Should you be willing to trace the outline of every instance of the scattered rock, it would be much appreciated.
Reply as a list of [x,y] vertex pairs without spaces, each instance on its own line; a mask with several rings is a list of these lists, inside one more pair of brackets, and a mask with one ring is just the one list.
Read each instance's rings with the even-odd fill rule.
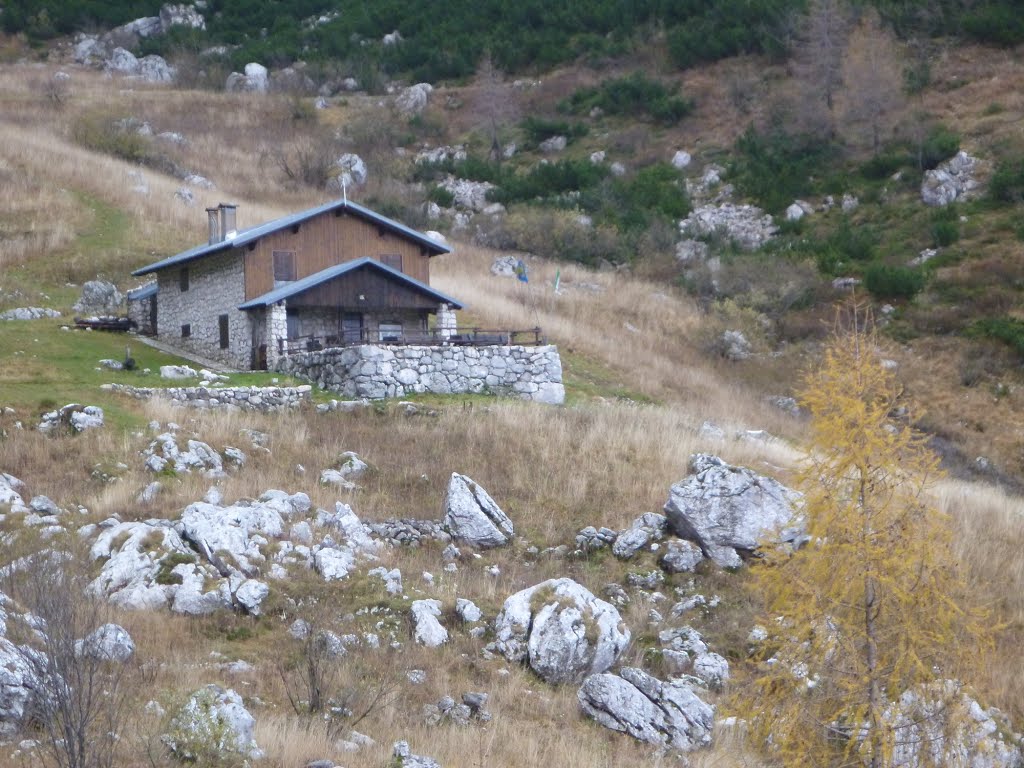
[[690,541],[682,540],[672,540],[667,543],[666,550],[659,560],[661,567],[669,574],[693,572],[700,563],[704,560],[704,556],[699,546]]
[[567,138],[561,135],[557,135],[544,140],[539,145],[539,150],[544,153],[555,153],[564,151],[567,145]]
[[464,598],[457,598],[456,603],[456,612],[464,623],[473,623],[482,620],[482,612],[471,600]]
[[592,526],[587,526],[579,531],[576,535],[575,539],[577,547],[584,552],[592,552],[613,545],[618,535],[616,531],[603,527],[599,529]]
[[75,642],[75,655],[88,657],[104,661],[111,661],[123,663],[129,660],[135,651],[135,644],[127,630],[118,624],[108,623],[98,628],[84,638]]
[[252,737],[256,721],[244,706],[241,696],[233,690],[210,685],[193,693],[187,702],[171,722],[169,732],[163,736],[163,743],[180,759],[193,762],[201,756],[214,754],[222,757],[235,756],[251,759],[259,759],[263,754]]
[[631,527],[619,533],[612,546],[612,554],[621,559],[628,559],[632,557],[640,550],[647,547],[652,541],[660,541],[664,536],[667,525],[667,519],[662,515],[655,513],[647,513],[634,520]]
[[263,65],[253,62],[247,64],[244,69],[244,73],[232,72],[228,77],[225,84],[225,90],[229,92],[264,93],[268,91],[269,78],[267,69]]
[[0,320],[35,320],[39,319],[61,317],[61,312],[49,308],[31,307],[22,307],[13,309],[0,313]]
[[739,567],[742,563],[739,552],[752,552],[770,536],[780,543],[799,543],[804,533],[804,521],[797,514],[796,509],[803,497],[770,478],[758,475],[745,468],[731,466],[719,458],[708,454],[695,454],[690,461],[691,476],[673,485],[664,510],[672,527],[680,537],[695,541],[709,558],[721,567]]
[[397,741],[393,747],[393,754],[391,762],[389,765],[395,768],[441,768],[440,764],[431,758],[413,754],[411,751],[408,743],[404,741]]
[[442,603],[438,600],[429,599],[413,601],[410,608],[414,624],[414,639],[420,644],[430,648],[440,646],[448,641],[448,633],[438,620],[441,615]]
[[683,150],[677,150],[673,156],[671,162],[674,168],[678,170],[684,169],[690,165],[692,159],[690,154]]
[[62,431],[78,434],[87,430],[99,428],[104,425],[104,414],[102,409],[97,406],[87,406],[73,403],[63,406],[60,410],[44,413],[36,429],[45,434],[56,434]]
[[510,596],[495,621],[495,649],[511,661],[526,662],[541,678],[550,683],[578,682],[588,675],[604,671],[612,666],[630,642],[630,633],[614,606],[597,598],[585,588],[571,579],[561,578],[546,581]]
[[592,675],[585,680],[578,693],[578,698],[583,711],[603,726],[629,735],[641,741],[687,752],[710,745],[714,720],[714,709],[699,698],[689,686],[680,681],[663,682],[636,668],[626,667],[617,675],[606,673]]
[[395,106],[402,116],[408,118],[421,114],[428,104],[429,96],[434,88],[428,83],[418,83],[403,90],[395,99]]
[[513,524],[485,490],[468,477],[453,472],[449,483],[445,504],[444,526],[454,539],[479,548],[492,548],[507,545],[513,533]]

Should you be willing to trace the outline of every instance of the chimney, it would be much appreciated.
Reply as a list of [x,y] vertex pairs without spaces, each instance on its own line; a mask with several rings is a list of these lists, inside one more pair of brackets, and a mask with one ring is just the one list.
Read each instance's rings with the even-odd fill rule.
[[207,208],[206,211],[208,215],[209,225],[209,244],[214,244],[220,242],[221,238],[219,219],[219,208]]
[[221,226],[221,241],[226,240],[233,239],[237,233],[236,222],[236,205],[233,204],[219,203]]

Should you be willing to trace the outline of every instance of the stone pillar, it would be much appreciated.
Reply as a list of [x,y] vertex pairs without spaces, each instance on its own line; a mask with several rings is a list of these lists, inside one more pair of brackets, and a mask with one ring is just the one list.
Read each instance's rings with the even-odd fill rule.
[[287,309],[285,300],[267,307],[266,320],[267,324],[266,335],[268,368],[273,370],[276,363],[281,357],[281,343],[287,341]]
[[439,337],[445,340],[450,339],[457,331],[457,323],[455,311],[446,303],[440,304],[436,313],[436,327]]

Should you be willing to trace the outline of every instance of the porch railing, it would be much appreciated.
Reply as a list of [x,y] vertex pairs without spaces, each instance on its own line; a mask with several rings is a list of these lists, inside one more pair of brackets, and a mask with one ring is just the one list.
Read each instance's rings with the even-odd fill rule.
[[280,354],[287,355],[326,349],[367,344],[382,345],[459,346],[496,346],[507,345],[538,346],[547,343],[539,327],[523,330],[495,329],[463,328],[446,335],[437,330],[405,330],[401,332],[383,332],[366,329],[347,331],[337,335],[308,335],[286,340],[278,338],[278,350]]

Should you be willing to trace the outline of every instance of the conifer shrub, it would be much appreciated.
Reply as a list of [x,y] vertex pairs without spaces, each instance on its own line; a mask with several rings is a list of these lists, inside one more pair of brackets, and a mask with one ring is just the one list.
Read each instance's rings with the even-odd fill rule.
[[911,299],[923,289],[926,281],[925,276],[922,271],[906,267],[876,264],[868,267],[864,273],[864,285],[873,296],[879,299]]
[[633,118],[647,117],[665,125],[672,125],[693,112],[694,104],[692,100],[676,95],[676,90],[638,71],[624,77],[605,81],[600,86],[578,89],[561,107],[575,114],[586,113],[597,107],[607,115],[625,116]]

